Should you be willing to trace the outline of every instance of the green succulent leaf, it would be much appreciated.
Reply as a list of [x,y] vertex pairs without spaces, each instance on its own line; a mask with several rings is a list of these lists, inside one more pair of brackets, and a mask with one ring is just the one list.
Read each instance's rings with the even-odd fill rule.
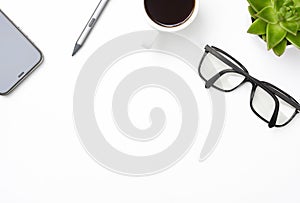
[[274,4],[276,11],[279,11],[283,4],[284,4],[285,0],[274,0]]
[[284,29],[278,24],[268,24],[267,26],[267,30],[266,34],[267,38],[267,42],[268,50],[272,49],[273,48],[279,44],[286,36],[287,35],[287,31]]
[[290,7],[288,6],[293,6],[294,4],[294,0],[285,0],[284,5],[285,6]]
[[297,18],[298,16],[298,21],[300,21],[300,6],[295,8],[296,12],[298,14]]
[[273,48],[273,52],[278,56],[280,56],[285,52],[287,44],[287,40],[285,39],[281,41],[278,45]]
[[248,2],[255,11],[258,12],[262,10],[264,8],[270,6],[272,6],[272,1],[270,0],[248,0]]
[[256,19],[257,18],[256,15],[256,11],[250,6],[249,5],[248,10],[252,18]]
[[297,22],[280,22],[280,26],[288,32],[296,36],[297,35],[298,27],[299,29],[298,24]]
[[267,24],[266,22],[260,19],[256,19],[252,24],[248,30],[248,33],[259,35],[261,35],[266,34],[266,30]]
[[277,56],[281,56],[285,51],[288,43],[290,43],[296,47],[300,49],[300,0],[247,0],[250,5],[248,9],[252,19],[254,21],[248,30],[248,33],[259,35],[265,42],[266,40],[268,50],[273,49],[273,51]]
[[298,32],[296,36],[295,36],[291,34],[287,34],[286,39],[287,37],[288,41],[298,48],[300,49],[300,32]]
[[278,21],[275,10],[271,7],[265,7],[265,8],[261,10],[261,11],[256,14],[256,16],[268,23],[274,24],[278,23]]

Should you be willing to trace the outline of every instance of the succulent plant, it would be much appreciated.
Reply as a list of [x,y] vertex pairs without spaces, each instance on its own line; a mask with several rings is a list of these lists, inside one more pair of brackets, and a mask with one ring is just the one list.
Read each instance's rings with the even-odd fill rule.
[[248,30],[248,33],[255,34],[260,36],[266,41],[268,50],[272,49],[276,55],[281,56],[285,51],[287,45],[291,44],[300,49],[300,0],[248,0],[249,5],[249,12],[253,20],[252,24]]

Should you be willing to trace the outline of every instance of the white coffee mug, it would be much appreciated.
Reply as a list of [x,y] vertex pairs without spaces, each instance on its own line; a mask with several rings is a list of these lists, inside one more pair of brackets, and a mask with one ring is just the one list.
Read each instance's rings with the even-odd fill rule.
[[[181,24],[176,26],[171,27],[167,27],[159,24],[153,21],[149,16],[146,10],[146,8],[145,3],[143,3],[144,9],[144,11],[145,17],[147,21],[154,29],[165,32],[176,32],[184,29],[187,27],[194,21],[198,14],[199,10],[199,0],[194,0],[195,2],[194,8],[191,14],[187,20]],[[144,2],[146,1],[142,1]]]

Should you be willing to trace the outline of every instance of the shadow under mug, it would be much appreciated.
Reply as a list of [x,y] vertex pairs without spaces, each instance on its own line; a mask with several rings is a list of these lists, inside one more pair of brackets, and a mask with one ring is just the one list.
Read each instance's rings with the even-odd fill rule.
[[157,30],[165,32],[174,32],[185,29],[187,27],[193,22],[197,15],[199,10],[199,0],[144,0],[144,5],[145,15],[147,20],[151,26]]

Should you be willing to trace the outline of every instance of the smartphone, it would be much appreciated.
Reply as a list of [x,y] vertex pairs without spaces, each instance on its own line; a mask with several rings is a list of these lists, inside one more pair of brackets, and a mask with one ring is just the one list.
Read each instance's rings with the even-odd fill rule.
[[5,95],[9,94],[13,90],[31,73],[42,63],[43,59],[43,54],[29,38],[10,20],[4,12],[0,10],[0,95]]

